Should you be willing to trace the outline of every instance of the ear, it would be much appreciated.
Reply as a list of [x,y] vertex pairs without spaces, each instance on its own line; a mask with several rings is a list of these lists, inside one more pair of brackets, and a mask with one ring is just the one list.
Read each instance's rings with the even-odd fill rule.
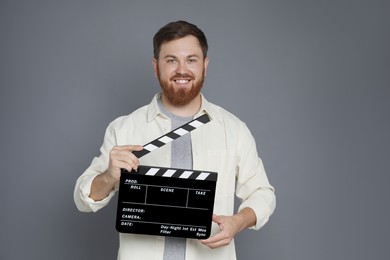
[[204,75],[205,77],[207,73],[207,69],[209,62],[209,60],[207,56],[204,60]]
[[152,63],[155,77],[158,78],[158,60],[154,58],[153,57]]

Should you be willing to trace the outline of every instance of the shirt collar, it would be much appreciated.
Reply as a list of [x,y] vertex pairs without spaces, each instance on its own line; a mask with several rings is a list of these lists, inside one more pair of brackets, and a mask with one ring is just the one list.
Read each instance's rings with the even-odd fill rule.
[[[153,120],[157,117],[167,118],[161,111],[159,108],[158,103],[158,99],[162,98],[161,97],[161,93],[157,93],[153,98],[147,109],[147,118],[148,122],[152,121]],[[206,99],[201,92],[201,98],[202,102],[201,107],[199,111],[194,117],[195,118],[200,116],[204,114],[208,114],[211,120],[215,116],[215,112],[212,107],[211,103],[206,100]]]

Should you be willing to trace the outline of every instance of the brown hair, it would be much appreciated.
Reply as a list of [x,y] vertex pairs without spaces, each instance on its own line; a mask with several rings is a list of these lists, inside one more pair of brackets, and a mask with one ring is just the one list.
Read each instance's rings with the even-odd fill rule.
[[201,47],[203,54],[204,58],[208,57],[207,56],[208,46],[206,37],[202,30],[201,30],[195,25],[185,21],[178,21],[169,23],[160,29],[155,35],[153,39],[153,47],[154,59],[158,59],[161,47],[162,44],[167,42],[185,37],[191,35],[197,38]]

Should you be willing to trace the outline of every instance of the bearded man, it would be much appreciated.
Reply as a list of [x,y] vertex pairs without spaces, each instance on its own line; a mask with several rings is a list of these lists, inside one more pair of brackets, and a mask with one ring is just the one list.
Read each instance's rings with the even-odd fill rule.
[[[257,153],[255,140],[244,123],[236,117],[222,108],[206,100],[201,93],[205,78],[209,61],[207,56],[208,46],[204,33],[196,26],[185,21],[178,21],[167,24],[156,33],[153,40],[154,53],[153,62],[154,73],[160,84],[162,92],[155,95],[151,103],[142,107],[128,115],[116,119],[107,127],[100,155],[94,158],[90,166],[77,180],[74,192],[74,199],[79,211],[95,212],[108,204],[117,190],[122,168],[130,172],[136,170],[140,164],[187,169],[198,169],[218,172],[218,178],[212,219],[213,223],[210,237],[203,240],[119,233],[120,245],[117,259],[154,259],[158,260],[181,259],[191,260],[200,259],[236,260],[234,241],[235,235],[247,228],[258,230],[267,223],[275,208],[275,195],[266,175],[263,164]],[[200,130],[192,132],[138,159],[132,152],[143,150],[142,145],[204,114],[208,114],[211,121]],[[234,198],[235,194],[241,202],[237,212],[234,212]]]

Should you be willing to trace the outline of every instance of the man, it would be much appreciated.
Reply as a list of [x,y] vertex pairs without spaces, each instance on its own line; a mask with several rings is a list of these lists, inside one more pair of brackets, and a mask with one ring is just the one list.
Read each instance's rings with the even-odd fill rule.
[[[211,235],[208,239],[202,240],[120,233],[120,246],[117,259],[146,259],[151,260],[184,259],[188,260],[199,259],[236,259],[234,236],[245,228],[259,229],[267,222],[275,207],[274,189],[269,183],[261,160],[258,156],[255,142],[246,125],[233,115],[220,107],[208,102],[200,92],[206,75],[208,63],[207,51],[208,47],[205,35],[197,26],[184,21],[176,21],[168,24],[160,29],[153,38],[154,50],[153,67],[162,89],[162,93],[156,94],[149,105],[140,108],[129,115],[121,117],[109,123],[99,157],[94,158],[90,166],[77,181],[74,193],[75,203],[80,211],[95,212],[108,204],[118,187],[121,167],[133,172],[141,163],[144,165],[213,171],[218,172],[218,177]],[[186,135],[138,159],[132,152],[142,150],[142,145],[205,113],[210,117],[211,121],[201,128]],[[234,214],[234,194],[241,200],[238,212]]]

